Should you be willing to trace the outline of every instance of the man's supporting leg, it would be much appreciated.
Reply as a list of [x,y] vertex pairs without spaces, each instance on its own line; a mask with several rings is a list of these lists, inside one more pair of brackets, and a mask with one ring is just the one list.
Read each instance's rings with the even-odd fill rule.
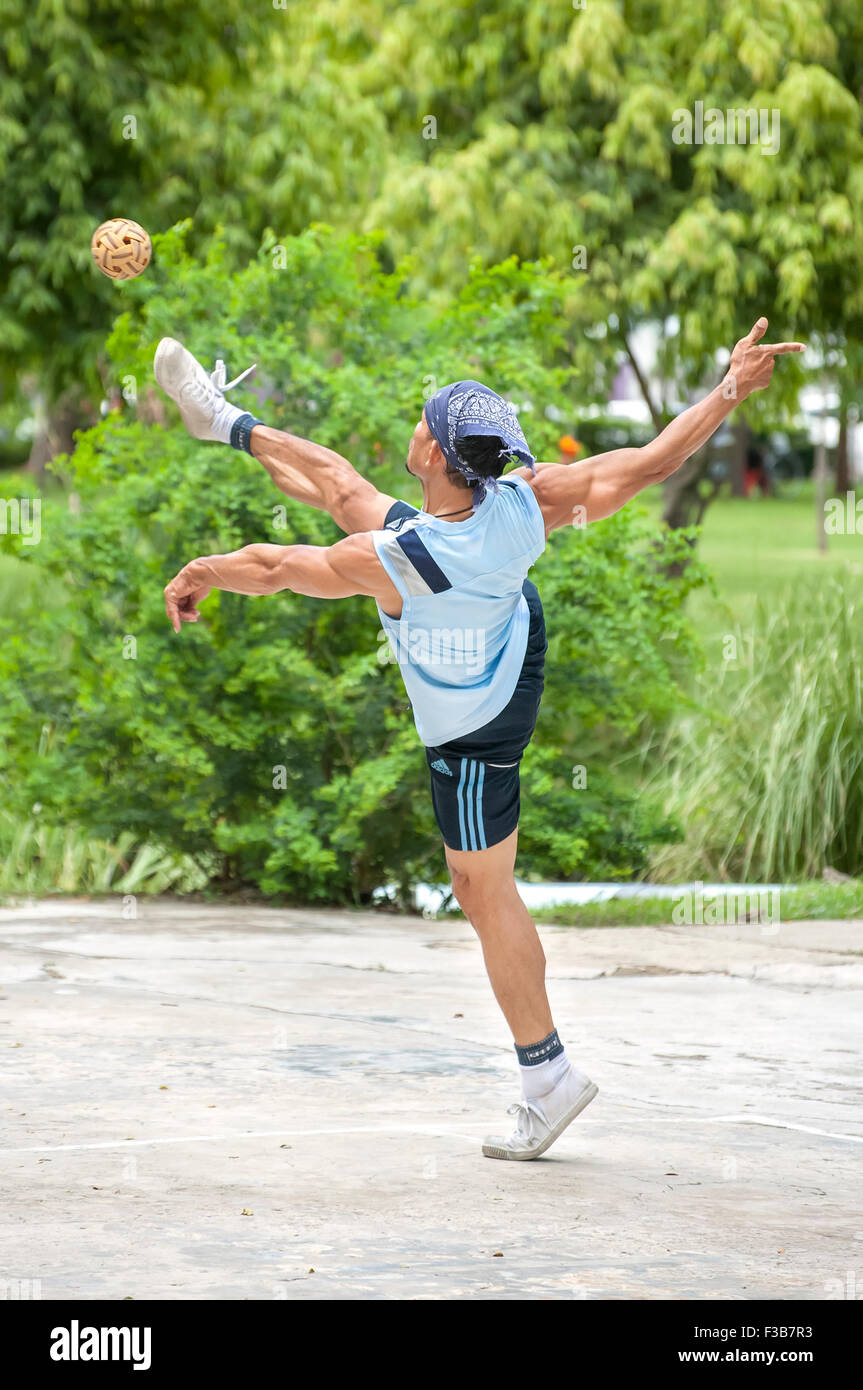
[[329,513],[340,528],[349,534],[382,528],[387,514],[395,499],[379,490],[359,473],[347,459],[326,447],[282,431],[262,425],[252,427],[248,450],[264,467],[277,487],[293,499]]
[[479,936],[492,989],[512,1031],[520,1064],[523,1100],[508,1111],[519,1115],[516,1131],[508,1137],[487,1137],[481,1150],[489,1158],[525,1160],[540,1157],[597,1094],[597,1087],[570,1063],[554,1028],[545,988],[545,956],[535,926],[515,887],[513,875],[518,830],[490,850],[467,852],[445,849],[457,900]]
[[512,1032],[516,1046],[526,1047],[546,1038],[554,1028],[545,986],[546,959],[535,925],[517,891],[513,877],[518,830],[490,849],[477,851],[457,851],[446,847],[446,856],[456,898],[478,935],[492,989]]

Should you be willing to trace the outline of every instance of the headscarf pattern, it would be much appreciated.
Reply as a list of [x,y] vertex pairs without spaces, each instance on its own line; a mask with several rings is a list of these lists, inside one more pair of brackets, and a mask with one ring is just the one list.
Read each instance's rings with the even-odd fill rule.
[[477,506],[484,500],[487,488],[494,493],[500,489],[498,479],[477,474],[458,452],[457,442],[459,438],[472,435],[498,436],[505,443],[499,457],[507,459],[516,458],[535,472],[535,458],[530,451],[513,405],[478,381],[464,380],[441,388],[426,401],[424,411],[427,424],[449,464],[474,484],[474,502]]

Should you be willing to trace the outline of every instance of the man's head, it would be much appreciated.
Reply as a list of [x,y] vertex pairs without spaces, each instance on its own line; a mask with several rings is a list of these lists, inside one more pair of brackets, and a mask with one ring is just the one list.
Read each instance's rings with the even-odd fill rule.
[[442,388],[429,398],[411,442],[406,466],[409,472],[422,479],[428,478],[434,471],[442,469],[456,485],[474,488],[474,501],[479,504],[485,496],[487,482],[493,491],[506,464],[516,458],[532,469],[534,461],[512,405],[478,381],[465,380]]
[[471,435],[457,436],[457,452],[476,477],[468,478],[463,470],[451,464],[433,435],[423,412],[410,441],[405,467],[408,472],[424,482],[436,472],[443,472],[452,484],[463,489],[473,489],[478,479],[500,477],[510,457],[501,436]]

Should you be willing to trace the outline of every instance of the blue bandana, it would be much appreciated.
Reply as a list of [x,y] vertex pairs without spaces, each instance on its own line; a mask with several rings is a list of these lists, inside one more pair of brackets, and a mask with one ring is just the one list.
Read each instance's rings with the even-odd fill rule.
[[470,481],[476,483],[473,502],[479,506],[486,494],[486,486],[496,493],[499,489],[498,479],[478,476],[458,453],[457,442],[459,438],[474,435],[497,436],[505,442],[499,457],[509,460],[514,456],[533,471],[535,462],[518,421],[515,407],[479,382],[466,380],[454,383],[439,390],[426,401],[424,411],[427,424],[450,466],[458,470]]

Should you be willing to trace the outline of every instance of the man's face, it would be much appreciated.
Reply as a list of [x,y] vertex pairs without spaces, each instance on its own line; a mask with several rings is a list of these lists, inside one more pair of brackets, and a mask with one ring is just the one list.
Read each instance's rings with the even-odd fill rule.
[[414,476],[422,477],[426,475],[431,449],[435,442],[423,412],[410,440],[405,467],[407,472]]

